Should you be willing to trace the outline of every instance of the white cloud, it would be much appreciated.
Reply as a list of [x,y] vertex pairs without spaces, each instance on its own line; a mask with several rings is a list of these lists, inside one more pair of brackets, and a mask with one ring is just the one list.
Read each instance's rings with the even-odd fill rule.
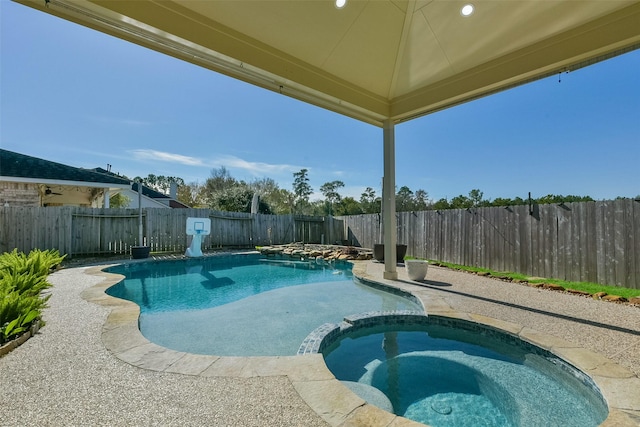
[[129,151],[137,159],[153,160],[167,162],[178,163],[190,166],[207,166],[201,159],[178,154],[159,151],[146,149],[138,149]]
[[289,174],[299,171],[303,167],[286,164],[272,164],[261,162],[252,162],[235,156],[227,155],[223,155],[207,159],[198,158],[179,154],[149,149],[138,149],[128,151],[136,160],[149,160],[182,164],[182,165],[215,168],[223,166],[231,171],[233,177],[235,171],[239,171],[250,174],[254,176],[265,176]]
[[243,170],[257,176],[268,176],[271,174],[276,174],[291,173],[299,171],[303,167],[286,164],[272,164],[260,162],[253,162],[229,155],[217,157],[213,162],[217,165],[225,167],[229,169],[238,169]]

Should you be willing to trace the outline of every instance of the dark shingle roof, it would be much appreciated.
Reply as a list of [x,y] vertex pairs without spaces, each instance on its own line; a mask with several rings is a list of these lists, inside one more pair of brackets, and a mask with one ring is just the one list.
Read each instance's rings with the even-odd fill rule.
[[[170,197],[164,194],[154,190],[148,187],[143,185],[142,188],[142,194],[145,196],[155,199],[169,199]],[[132,191],[137,192],[138,190],[138,183],[134,182],[131,187]]]
[[129,185],[129,180],[115,176],[96,172],[91,170],[73,167],[58,163],[5,150],[0,148],[0,176],[38,179],[49,180],[74,181],[96,183],[103,183],[125,185]]

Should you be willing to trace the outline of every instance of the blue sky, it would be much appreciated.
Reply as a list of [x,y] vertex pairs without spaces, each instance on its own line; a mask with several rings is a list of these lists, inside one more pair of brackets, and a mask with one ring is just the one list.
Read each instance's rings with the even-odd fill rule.
[[[235,178],[248,181],[265,176],[275,179],[282,188],[291,189],[293,173],[307,167],[311,185],[316,192],[325,181],[343,180],[342,195],[358,198],[366,186],[373,187],[379,196],[383,165],[381,129],[247,84],[5,0],[0,0],[1,61],[0,100],[0,144],[2,148],[78,167],[91,168],[112,164],[112,171],[132,177],[149,174],[179,176],[187,182],[204,183],[213,168],[225,166]],[[432,200],[454,197],[479,188],[487,199],[538,196],[549,194],[590,196],[598,200],[640,196],[640,50],[583,69],[539,81],[396,126],[396,184],[413,190],[424,189]]]

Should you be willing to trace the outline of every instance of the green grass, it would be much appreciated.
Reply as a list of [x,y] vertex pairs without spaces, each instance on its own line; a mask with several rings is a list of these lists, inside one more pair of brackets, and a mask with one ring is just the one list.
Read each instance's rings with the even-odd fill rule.
[[[600,292],[604,292],[608,294],[620,296],[628,299],[634,297],[640,297],[640,290],[615,286],[604,285],[588,282],[574,282],[556,279],[533,277],[518,273],[496,271],[484,268],[472,267],[433,260],[429,260],[430,263],[452,269],[457,270],[476,273],[485,273],[492,277],[517,281],[533,283],[547,283],[559,285],[567,289],[572,289],[587,292],[593,294]],[[407,260],[413,257],[406,257]]]

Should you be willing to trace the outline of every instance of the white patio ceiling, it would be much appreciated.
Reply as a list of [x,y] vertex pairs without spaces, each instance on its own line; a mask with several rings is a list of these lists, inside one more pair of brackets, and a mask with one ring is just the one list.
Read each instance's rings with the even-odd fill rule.
[[[380,126],[386,120],[397,123],[552,74],[571,70],[640,47],[640,2],[617,0],[582,1],[524,0],[445,0],[349,0],[343,9],[336,8],[333,0],[202,0],[194,1],[16,0],[21,3],[259,86]],[[469,17],[461,16],[461,7],[468,3],[475,5],[475,12]]]

